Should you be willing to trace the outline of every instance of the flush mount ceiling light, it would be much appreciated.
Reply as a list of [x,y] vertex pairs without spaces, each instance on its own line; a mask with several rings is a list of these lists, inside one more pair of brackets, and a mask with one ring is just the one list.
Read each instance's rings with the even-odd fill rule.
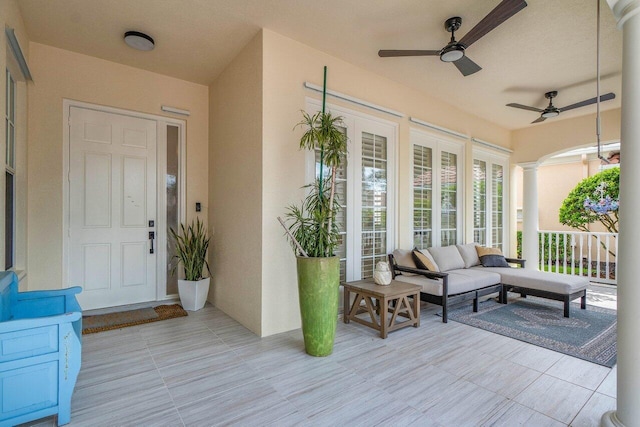
[[135,49],[143,51],[150,51],[154,49],[155,44],[153,38],[146,34],[136,31],[127,31],[124,35],[124,40],[127,45]]

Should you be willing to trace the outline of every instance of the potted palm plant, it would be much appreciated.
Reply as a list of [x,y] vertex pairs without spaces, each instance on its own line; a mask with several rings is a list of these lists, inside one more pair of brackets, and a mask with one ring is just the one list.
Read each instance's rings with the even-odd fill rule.
[[286,215],[286,223],[279,218],[285,229],[297,257],[297,270],[300,308],[305,347],[307,353],[314,356],[326,356],[332,353],[337,320],[339,292],[340,270],[339,257],[335,256],[335,251],[340,242],[339,228],[336,223],[336,214],[340,207],[336,195],[336,180],[337,172],[346,158],[347,150],[347,138],[341,127],[343,127],[342,118],[323,111],[311,115],[303,111],[303,118],[298,125],[306,129],[300,141],[300,149],[320,150],[320,165],[319,176],[314,183],[307,186],[309,193],[299,206],[290,206]]
[[185,280],[178,280],[179,294],[182,306],[185,310],[196,311],[204,307],[208,294],[210,281],[210,277],[203,278],[204,266],[211,275],[206,256],[211,237],[204,223],[198,218],[185,228],[185,224],[180,224],[180,229],[178,233],[171,227],[170,233],[175,242],[175,257],[178,261],[172,269],[174,275],[179,263],[183,265]]

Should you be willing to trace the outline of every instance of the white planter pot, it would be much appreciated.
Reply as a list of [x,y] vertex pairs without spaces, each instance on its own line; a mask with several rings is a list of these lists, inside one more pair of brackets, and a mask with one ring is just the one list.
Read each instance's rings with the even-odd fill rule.
[[210,278],[205,278],[197,281],[178,280],[179,294],[182,306],[185,310],[192,311],[201,310],[206,302],[209,289]]

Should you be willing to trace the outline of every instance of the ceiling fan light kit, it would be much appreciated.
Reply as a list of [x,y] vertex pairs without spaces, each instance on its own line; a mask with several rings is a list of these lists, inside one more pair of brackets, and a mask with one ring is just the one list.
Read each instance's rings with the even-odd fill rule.
[[473,74],[481,70],[482,68],[466,56],[465,51],[474,43],[528,5],[525,0],[504,0],[499,4],[463,37],[460,41],[456,41],[455,34],[462,24],[462,18],[457,16],[447,19],[444,24],[445,30],[451,33],[451,38],[449,43],[443,48],[439,50],[380,50],[377,54],[381,57],[424,56],[439,56],[442,62],[446,62],[453,63],[460,72],[465,76]]

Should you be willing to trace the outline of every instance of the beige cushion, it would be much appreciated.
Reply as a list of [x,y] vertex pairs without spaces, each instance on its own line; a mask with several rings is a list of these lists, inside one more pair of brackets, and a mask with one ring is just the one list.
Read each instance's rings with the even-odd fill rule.
[[589,283],[588,278],[581,276],[574,276],[528,269],[516,268],[484,267],[473,267],[472,271],[493,272],[500,274],[502,283],[519,287],[551,292],[564,295],[568,295],[586,289]]
[[480,264],[480,260],[476,248],[477,245],[474,242],[469,244],[461,245],[456,245],[459,252],[465,263],[465,268],[469,268]]
[[456,246],[448,246],[444,247],[434,247],[428,248],[428,251],[432,256],[441,272],[444,272],[456,269],[461,269],[465,268],[465,263]]
[[[397,249],[393,251],[393,256],[397,264],[404,267],[417,268],[412,255],[412,251],[410,250]],[[416,274],[410,273],[402,272],[402,275],[409,276],[413,276]]]
[[422,251],[415,248],[412,252],[413,259],[417,267],[422,269],[426,269],[430,271],[438,272],[440,271],[438,266],[428,251]]

